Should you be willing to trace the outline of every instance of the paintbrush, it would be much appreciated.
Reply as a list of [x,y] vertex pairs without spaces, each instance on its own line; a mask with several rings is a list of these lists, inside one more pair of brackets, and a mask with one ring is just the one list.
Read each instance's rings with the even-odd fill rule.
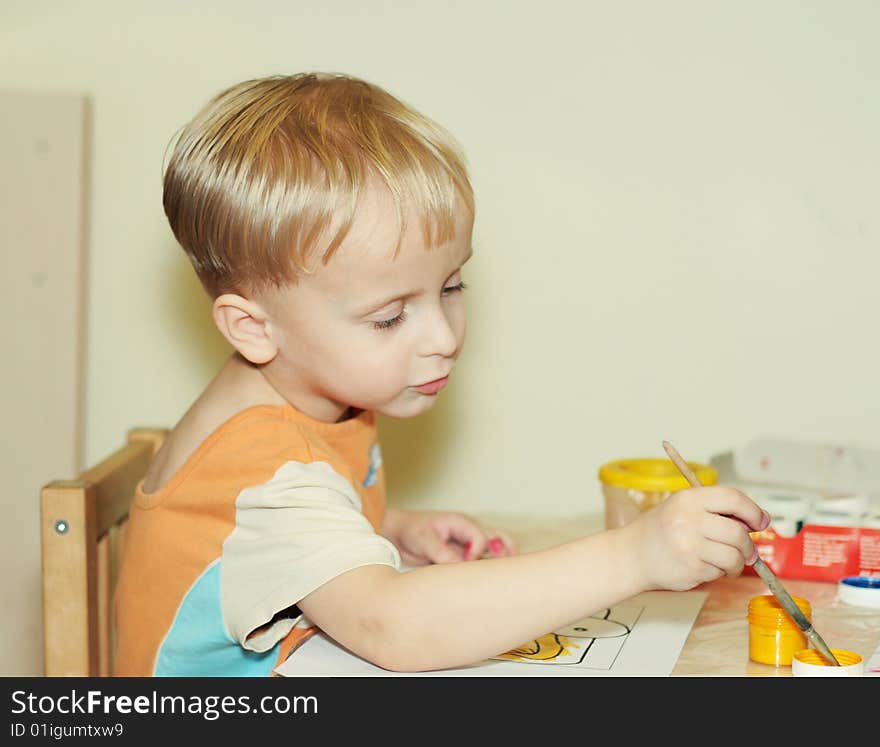
[[[803,612],[797,605],[779,580],[759,555],[752,566],[756,571],[785,610],[795,622],[815,648],[832,666],[840,666],[839,662],[821,637],[815,630]],[[689,466],[669,442],[663,440],[663,448],[683,476],[692,487],[700,487],[701,483]]]

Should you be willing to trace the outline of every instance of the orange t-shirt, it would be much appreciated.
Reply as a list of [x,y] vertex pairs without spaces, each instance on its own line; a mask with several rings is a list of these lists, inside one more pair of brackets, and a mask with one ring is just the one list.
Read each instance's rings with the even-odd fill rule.
[[385,483],[374,413],[366,411],[347,421],[332,424],[315,421],[289,405],[250,407],[221,424],[160,490],[146,495],[138,485],[126,530],[123,558],[114,602],[117,634],[116,675],[127,676],[270,676],[277,665],[315,629],[296,607],[299,600],[327,581],[352,568],[376,563],[400,567],[400,557],[394,545],[378,533],[385,508]]

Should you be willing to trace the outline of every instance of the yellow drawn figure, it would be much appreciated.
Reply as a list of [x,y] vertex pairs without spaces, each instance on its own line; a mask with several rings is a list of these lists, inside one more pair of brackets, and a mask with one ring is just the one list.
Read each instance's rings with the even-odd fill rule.
[[515,660],[548,660],[571,655],[570,647],[571,643],[566,636],[555,633],[549,633],[500,655],[496,658]]
[[527,642],[495,658],[516,661],[537,661],[548,662],[564,657],[582,655],[584,648],[588,648],[593,639],[626,636],[630,631],[628,626],[607,618],[611,611],[607,608],[603,613],[583,619],[569,626]]

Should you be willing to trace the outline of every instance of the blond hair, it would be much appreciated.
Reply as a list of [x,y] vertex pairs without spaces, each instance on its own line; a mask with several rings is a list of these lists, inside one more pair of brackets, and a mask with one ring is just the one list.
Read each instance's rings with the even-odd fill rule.
[[186,252],[207,292],[214,296],[294,283],[299,277],[312,271],[316,255],[326,264],[343,240],[354,219],[359,197],[369,179],[378,177],[393,195],[400,233],[406,224],[408,205],[415,209],[429,247],[449,240],[454,233],[456,203],[459,197],[472,214],[474,209],[473,194],[460,148],[448,132],[385,91],[365,81],[339,74],[306,73],[244,81],[217,94],[180,132],[164,174],[163,206],[175,236]]

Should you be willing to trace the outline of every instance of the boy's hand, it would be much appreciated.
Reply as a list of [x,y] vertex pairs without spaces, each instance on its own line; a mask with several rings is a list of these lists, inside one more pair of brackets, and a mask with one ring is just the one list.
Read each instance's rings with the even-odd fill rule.
[[763,530],[770,522],[770,516],[747,496],[736,489],[718,486],[684,489],[633,520],[632,527],[636,534],[633,546],[643,573],[649,587],[676,590],[686,590],[724,575],[735,577],[742,572],[744,565],[753,563],[758,555],[748,532]]
[[472,518],[462,513],[452,512],[408,511],[389,509],[386,513],[381,532],[396,545],[406,565],[424,565],[434,563],[445,563],[477,559],[487,553],[493,557],[516,554],[517,549],[512,537],[506,532],[484,527]]

